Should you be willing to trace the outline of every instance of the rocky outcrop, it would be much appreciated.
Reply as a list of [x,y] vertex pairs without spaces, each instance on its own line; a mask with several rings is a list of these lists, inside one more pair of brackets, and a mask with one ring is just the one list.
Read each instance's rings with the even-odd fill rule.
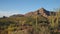
[[41,8],[37,10],[32,12],[26,13],[25,16],[30,16],[37,15],[41,15],[45,17],[49,16],[50,14],[51,13],[43,8]]

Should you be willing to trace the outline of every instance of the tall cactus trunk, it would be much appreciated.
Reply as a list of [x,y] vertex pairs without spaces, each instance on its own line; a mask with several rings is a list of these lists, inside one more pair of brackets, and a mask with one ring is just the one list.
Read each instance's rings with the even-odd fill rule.
[[54,15],[53,17],[50,11],[50,23],[51,27],[55,28],[54,27]]
[[56,16],[56,28],[58,26],[58,22],[59,16],[59,11],[57,11]]

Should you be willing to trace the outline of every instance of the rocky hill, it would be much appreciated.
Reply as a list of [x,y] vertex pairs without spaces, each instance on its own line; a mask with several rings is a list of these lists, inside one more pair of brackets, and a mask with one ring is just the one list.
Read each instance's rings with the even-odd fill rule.
[[11,16],[9,17],[24,17],[24,15],[20,14],[16,14]]
[[50,12],[44,9],[45,8],[41,8],[35,11],[31,12],[30,12],[24,15],[29,16],[37,15],[41,15],[45,17],[46,17],[50,15]]
[[38,15],[42,15],[43,17],[47,17],[51,15],[49,14],[55,15],[57,13],[52,11],[47,11],[46,9],[42,8],[41,8],[37,10],[32,12],[29,12],[23,15],[21,14],[13,15],[9,17],[22,17],[27,16],[25,17],[33,16],[36,15],[34,16]]

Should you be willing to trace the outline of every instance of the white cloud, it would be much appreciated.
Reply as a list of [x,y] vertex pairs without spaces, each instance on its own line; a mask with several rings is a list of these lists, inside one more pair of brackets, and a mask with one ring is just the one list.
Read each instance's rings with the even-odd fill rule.
[[19,14],[19,11],[0,11],[0,17],[7,16],[8,17],[14,14]]

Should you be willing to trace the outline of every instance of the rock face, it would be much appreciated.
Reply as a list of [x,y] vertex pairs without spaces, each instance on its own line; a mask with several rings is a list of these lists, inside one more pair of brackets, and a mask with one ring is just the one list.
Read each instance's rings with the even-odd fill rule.
[[49,16],[50,14],[51,13],[43,8],[41,8],[33,12],[28,12],[30,13],[25,14],[25,16],[30,16],[37,15],[41,15],[45,17]]

